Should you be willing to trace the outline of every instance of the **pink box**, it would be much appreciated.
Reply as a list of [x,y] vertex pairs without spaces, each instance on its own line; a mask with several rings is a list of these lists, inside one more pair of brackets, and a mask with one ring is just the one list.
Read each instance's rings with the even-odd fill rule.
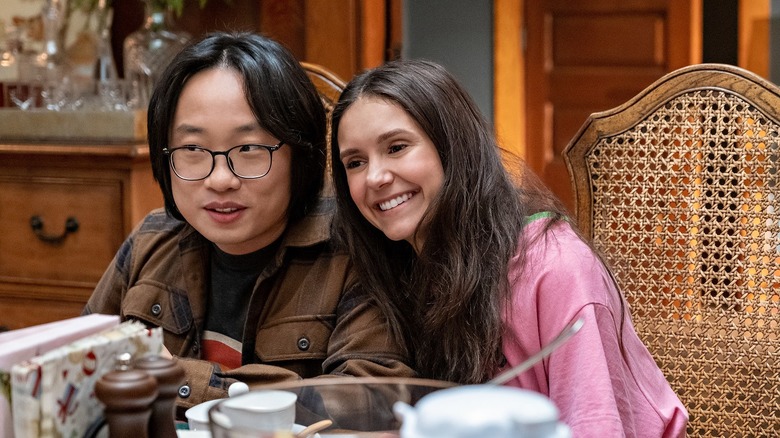
[[11,331],[0,333],[0,437],[13,437],[13,423],[11,419],[11,404],[10,400],[11,388],[10,376],[12,367],[15,365],[82,338],[119,325],[120,319],[115,315],[107,315],[93,314]]

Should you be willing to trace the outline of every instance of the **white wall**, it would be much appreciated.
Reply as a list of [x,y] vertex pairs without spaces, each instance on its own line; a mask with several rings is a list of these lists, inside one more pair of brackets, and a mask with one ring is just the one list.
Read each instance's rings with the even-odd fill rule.
[[780,0],[772,0],[770,6],[770,40],[769,44],[770,48],[769,53],[770,60],[769,65],[770,75],[769,79],[776,84],[780,84]]

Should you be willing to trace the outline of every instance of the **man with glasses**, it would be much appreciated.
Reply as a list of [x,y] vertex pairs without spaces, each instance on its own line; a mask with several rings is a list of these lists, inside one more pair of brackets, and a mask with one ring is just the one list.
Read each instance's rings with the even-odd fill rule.
[[327,374],[407,377],[413,375],[402,348],[393,338],[379,310],[364,297],[346,254],[335,249],[330,240],[330,217],[335,204],[319,197],[324,183],[326,119],[318,94],[298,62],[278,43],[256,35],[215,33],[180,52],[166,69],[151,98],[148,114],[148,135],[153,172],[165,198],[165,211],[152,211],[125,241],[88,302],[83,313],[109,313],[163,327],[165,348],[185,367],[186,383],[179,389],[178,412],[206,400],[225,397],[228,385],[236,380],[251,384],[312,377]]

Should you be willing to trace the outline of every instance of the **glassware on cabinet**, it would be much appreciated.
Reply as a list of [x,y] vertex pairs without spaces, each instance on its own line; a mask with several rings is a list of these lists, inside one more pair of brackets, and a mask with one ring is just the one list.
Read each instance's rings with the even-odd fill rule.
[[17,82],[19,78],[19,74],[18,67],[20,51],[20,42],[17,28],[10,26],[5,28],[2,43],[0,46],[0,107],[7,107],[13,105],[8,94],[9,86]]
[[98,43],[97,56],[94,75],[95,79],[100,82],[109,81],[116,81],[118,77],[116,66],[113,56],[111,44],[111,9],[108,5],[108,0],[98,0],[98,22],[97,27]]
[[108,0],[98,0],[98,47],[94,75],[97,86],[97,94],[101,103],[101,108],[105,110],[114,111],[123,111],[128,109],[128,105],[126,95],[124,91],[125,86],[125,82],[119,79],[112,52],[110,28],[111,24],[111,9],[108,5]]
[[65,74],[66,67],[64,54],[62,49],[61,30],[65,17],[65,3],[61,0],[47,0],[42,10],[42,19],[44,35],[44,42],[43,51],[39,54],[37,59],[38,75],[37,79],[42,83],[41,95],[43,99],[43,106],[50,110],[60,110],[62,98],[60,91],[60,86]]
[[146,108],[154,85],[157,80],[170,61],[186,44],[191,37],[188,33],[175,30],[172,23],[171,11],[154,0],[144,0],[146,15],[142,27],[129,35],[124,42],[124,77],[131,89],[129,108]]

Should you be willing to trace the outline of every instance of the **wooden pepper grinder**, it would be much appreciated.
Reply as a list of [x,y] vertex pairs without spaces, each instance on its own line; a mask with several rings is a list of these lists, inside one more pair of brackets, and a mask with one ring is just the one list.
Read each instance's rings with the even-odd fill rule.
[[96,382],[95,393],[98,398],[105,406],[104,415],[108,424],[110,438],[148,438],[148,425],[152,410],[151,406],[157,396],[157,384],[154,378],[143,371],[131,369],[129,365],[130,361],[130,354],[122,354],[118,360],[118,365],[116,370],[106,373]]
[[149,424],[149,437],[170,438],[176,438],[177,434],[175,426],[175,403],[179,388],[185,380],[185,373],[181,365],[174,361],[157,356],[147,356],[134,361],[134,367],[145,372],[156,380],[158,393],[157,397],[152,406],[152,412]]

